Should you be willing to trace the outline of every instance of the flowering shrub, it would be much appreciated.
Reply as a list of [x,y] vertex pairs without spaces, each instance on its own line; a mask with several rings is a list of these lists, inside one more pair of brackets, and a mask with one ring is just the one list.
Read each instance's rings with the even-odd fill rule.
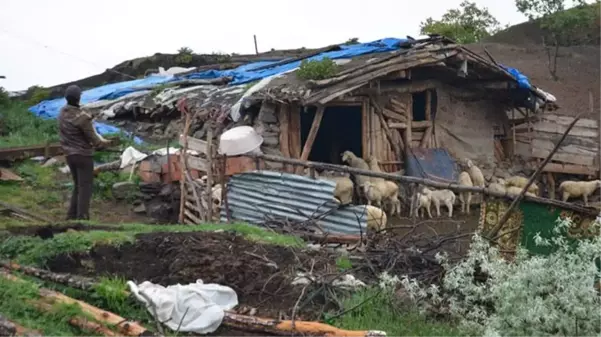
[[554,230],[555,236],[549,240],[536,236],[535,244],[553,246],[555,252],[545,256],[533,256],[520,247],[513,262],[507,262],[501,258],[499,251],[479,236],[475,236],[467,256],[461,263],[451,267],[444,255],[437,255],[446,272],[441,288],[435,285],[424,287],[414,280],[402,277],[401,284],[410,297],[420,304],[420,310],[444,312],[461,321],[464,329],[489,336],[506,335],[516,336],[533,335],[599,335],[601,322],[601,300],[594,286],[600,276],[597,265],[601,249],[601,236],[569,243],[564,234],[571,224],[571,219],[559,219]]

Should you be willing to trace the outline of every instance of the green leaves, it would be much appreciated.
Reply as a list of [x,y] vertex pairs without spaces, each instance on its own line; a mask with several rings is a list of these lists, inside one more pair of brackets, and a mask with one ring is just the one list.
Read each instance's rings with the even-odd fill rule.
[[497,32],[500,30],[499,23],[494,16],[492,16],[486,7],[480,8],[475,4],[466,0],[460,4],[460,9],[451,9],[444,14],[440,20],[435,20],[430,17],[420,24],[421,34],[439,34],[450,38],[459,43],[465,44],[476,42]]
[[299,70],[296,72],[298,77],[305,80],[320,80],[325,79],[331,77],[337,73],[338,67],[336,63],[329,58],[325,57],[320,60],[304,60],[301,62]]

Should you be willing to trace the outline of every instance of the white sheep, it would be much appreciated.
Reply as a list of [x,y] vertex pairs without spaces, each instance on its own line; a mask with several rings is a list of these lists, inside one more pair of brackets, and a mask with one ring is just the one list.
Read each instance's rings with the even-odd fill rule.
[[454,193],[450,190],[446,189],[438,190],[431,190],[427,188],[423,188],[422,193],[427,195],[430,197],[431,201],[434,205],[437,212],[437,216],[441,217],[440,208],[442,202],[447,208],[449,213],[449,217],[452,217],[453,207],[454,202],[455,204],[456,197]]
[[[343,163],[347,163],[349,166],[360,169],[365,170],[369,170],[369,167],[365,160],[361,158],[356,156],[353,152],[349,151],[344,151],[341,155]],[[357,185],[361,188],[365,182],[370,181],[369,177],[362,176],[360,175],[356,175]]]
[[[469,214],[471,206],[472,192],[459,192],[459,198],[461,202],[461,209],[462,213],[466,213]],[[474,186],[470,176],[468,172],[462,171],[458,177],[458,181],[459,185],[466,186]]]
[[[506,180],[505,185],[507,187],[513,186],[521,188],[525,187],[527,184],[529,179],[524,177],[518,176],[512,176]],[[536,183],[532,183],[528,189],[528,193],[529,192],[535,195],[539,195],[539,188]]]
[[588,197],[594,193],[601,185],[601,180],[595,180],[591,181],[566,181],[562,182],[559,186],[559,190],[562,191],[562,201],[566,202],[570,197],[578,197],[582,196],[585,206],[589,207],[588,206]]
[[431,209],[431,200],[430,195],[424,194],[418,191],[416,195],[417,199],[417,204],[416,208],[418,218],[420,215],[420,210],[422,211],[420,216],[424,217],[423,211],[424,209],[426,210],[429,217],[430,218],[432,218],[431,212],[430,207]]
[[[399,199],[399,188],[396,182],[386,180],[382,178],[375,177],[371,177],[371,181],[379,188],[382,193],[383,201],[386,205],[390,205],[391,207],[390,216],[396,214],[400,215],[401,207],[401,203]],[[378,161],[375,157],[371,157],[365,162],[367,162],[370,170],[376,172],[382,173]]]
[[374,204],[375,205],[379,207],[383,206],[382,205],[382,201],[384,196],[382,191],[376,183],[370,181],[366,181],[363,185],[364,194],[367,199],[367,204],[370,205]]
[[[513,196],[515,197],[519,195],[523,191],[523,187],[512,186],[508,186],[507,188],[506,186],[506,191],[507,195]],[[523,195],[527,196],[536,197],[536,195],[530,192],[527,192]]]
[[365,206],[367,218],[367,230],[376,232],[381,231],[386,228],[387,224],[387,218],[386,213],[379,208],[371,205],[367,205]]
[[[318,172],[315,172],[315,179],[319,178],[326,179],[332,181],[336,183],[334,193],[334,198],[338,200],[338,202],[344,205],[352,203],[353,195],[353,191],[354,185],[352,181],[349,177],[341,176],[336,176],[331,173],[327,173],[325,172],[319,176]],[[306,176],[310,176],[310,169],[305,167],[304,172]]]
[[485,182],[483,174],[481,170],[476,166],[475,166],[471,160],[467,159],[466,162],[466,167],[467,165],[469,175],[470,175],[473,186],[481,187],[485,187]]

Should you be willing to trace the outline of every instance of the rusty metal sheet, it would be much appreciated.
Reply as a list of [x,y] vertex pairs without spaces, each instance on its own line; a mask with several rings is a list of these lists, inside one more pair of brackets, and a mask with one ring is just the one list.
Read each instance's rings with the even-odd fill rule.
[[[268,217],[286,219],[297,221],[303,221],[311,218],[315,215],[324,214],[338,207],[333,200],[335,183],[329,180],[315,179],[294,174],[270,171],[254,171],[239,174],[232,176],[228,183],[227,197],[231,219],[256,224],[262,224]],[[326,231],[332,233],[354,234],[365,233],[367,217],[364,205],[351,205],[333,211],[316,222]],[[226,221],[226,209],[222,206],[221,215],[221,221]]]
[[426,149],[422,148],[412,148],[411,153],[407,155],[406,166],[406,175],[425,178],[440,181],[456,181],[458,177],[457,165],[455,161],[445,149],[437,148],[430,148]]

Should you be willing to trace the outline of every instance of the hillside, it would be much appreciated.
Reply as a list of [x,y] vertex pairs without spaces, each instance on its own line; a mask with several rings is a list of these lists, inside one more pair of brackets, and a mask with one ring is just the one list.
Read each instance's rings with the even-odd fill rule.
[[560,108],[557,113],[570,116],[574,116],[579,113],[589,111],[589,90],[593,94],[596,110],[600,108],[600,68],[599,61],[601,56],[599,46],[583,46],[563,47],[559,48],[559,56],[557,62],[557,69],[558,81],[553,80],[547,67],[548,56],[544,47],[539,45],[524,45],[520,46],[496,43],[470,44],[469,48],[485,56],[484,47],[491,53],[498,63],[516,68],[528,76],[534,84],[551,93],[557,98]]

